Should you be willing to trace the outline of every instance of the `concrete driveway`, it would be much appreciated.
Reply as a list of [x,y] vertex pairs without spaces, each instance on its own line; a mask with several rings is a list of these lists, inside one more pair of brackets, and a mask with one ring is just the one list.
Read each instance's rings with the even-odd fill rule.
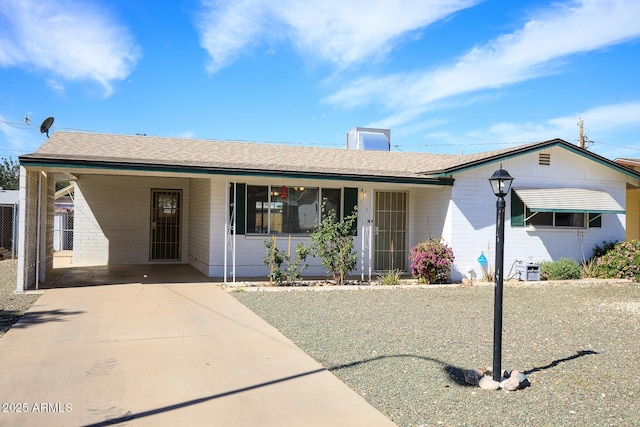
[[[59,280],[61,287],[46,290],[34,306],[0,341],[0,425],[23,426],[101,426],[105,425],[158,426],[389,426],[393,423],[277,331],[213,283],[172,283],[168,280],[155,282],[142,275],[128,279],[120,275],[115,285],[77,287],[81,282]],[[91,280],[109,281],[96,273]]]

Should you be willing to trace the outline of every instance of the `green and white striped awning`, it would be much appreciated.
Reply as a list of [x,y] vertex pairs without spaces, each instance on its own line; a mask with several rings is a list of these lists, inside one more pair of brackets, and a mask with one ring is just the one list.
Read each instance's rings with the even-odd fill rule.
[[625,213],[625,210],[608,192],[599,190],[575,188],[520,188],[514,190],[531,212],[561,212],[584,213],[615,213],[613,214]]

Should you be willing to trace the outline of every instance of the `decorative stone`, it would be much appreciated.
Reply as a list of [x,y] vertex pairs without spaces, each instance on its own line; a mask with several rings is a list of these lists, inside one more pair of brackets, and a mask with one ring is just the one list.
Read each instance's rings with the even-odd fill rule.
[[514,391],[518,389],[520,385],[519,371],[515,370],[513,370],[508,378],[501,382],[501,387],[505,390],[510,391]]
[[480,388],[488,390],[498,390],[500,387],[500,382],[496,381],[493,380],[492,377],[487,376],[483,376],[479,381],[478,384]]
[[530,383],[525,374],[522,373],[517,370],[514,370],[509,373],[506,370],[504,376],[509,378],[504,378],[500,383],[500,387],[508,391],[513,391],[526,388],[530,385]]
[[479,380],[484,376],[484,372],[478,369],[472,369],[470,370],[466,370],[464,371],[465,381],[470,384],[474,385],[478,385]]

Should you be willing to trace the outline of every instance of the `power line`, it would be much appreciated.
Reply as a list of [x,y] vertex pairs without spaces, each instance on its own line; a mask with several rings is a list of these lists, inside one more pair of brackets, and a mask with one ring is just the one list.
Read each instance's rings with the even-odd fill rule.
[[596,144],[600,144],[614,147],[627,149],[636,151],[640,151],[640,148],[638,147],[633,147],[625,146],[614,144],[606,143],[599,141],[597,141],[589,140],[590,143]]
[[28,123],[26,123],[28,117],[25,117],[25,122],[14,122],[6,121],[2,119],[0,119],[0,123],[2,123],[15,128],[34,128]]

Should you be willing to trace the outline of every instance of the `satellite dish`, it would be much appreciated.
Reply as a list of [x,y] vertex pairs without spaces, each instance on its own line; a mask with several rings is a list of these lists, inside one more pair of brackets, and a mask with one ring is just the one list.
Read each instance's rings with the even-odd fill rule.
[[40,132],[42,133],[46,133],[47,137],[49,137],[49,130],[52,125],[54,121],[54,118],[52,117],[47,117],[42,123],[40,127]]

